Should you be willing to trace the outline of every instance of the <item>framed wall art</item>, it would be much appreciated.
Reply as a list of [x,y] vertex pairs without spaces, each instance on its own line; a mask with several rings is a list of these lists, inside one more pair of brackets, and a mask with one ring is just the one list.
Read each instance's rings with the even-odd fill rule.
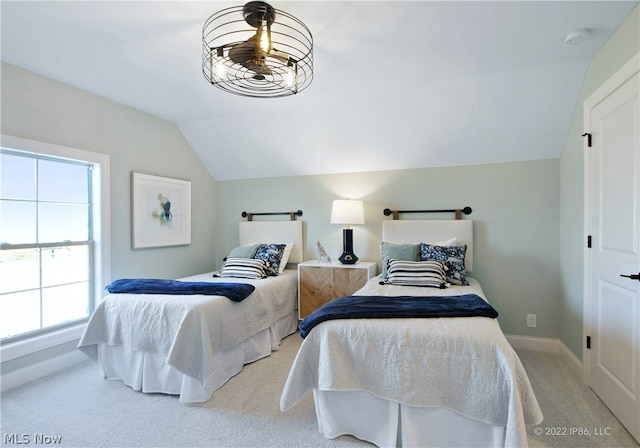
[[187,245],[191,244],[191,181],[176,179],[141,173],[133,171],[132,176],[132,247],[135,249],[168,246]]

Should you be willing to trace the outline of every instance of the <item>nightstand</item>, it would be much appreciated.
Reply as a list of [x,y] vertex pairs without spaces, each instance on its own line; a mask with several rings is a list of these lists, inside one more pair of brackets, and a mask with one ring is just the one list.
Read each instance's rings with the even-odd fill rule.
[[335,261],[328,263],[320,263],[314,260],[298,264],[298,313],[299,319],[303,319],[319,307],[332,300],[341,297],[351,295],[364,286],[368,280],[377,274],[377,264],[373,262],[360,262],[348,265]]

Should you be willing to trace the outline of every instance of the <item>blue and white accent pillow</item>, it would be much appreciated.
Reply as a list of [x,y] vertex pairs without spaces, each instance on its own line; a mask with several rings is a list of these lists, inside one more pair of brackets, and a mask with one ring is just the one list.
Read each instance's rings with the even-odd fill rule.
[[387,282],[394,285],[433,287],[442,289],[447,287],[446,274],[447,269],[443,262],[435,261],[418,261],[396,260],[388,260],[388,278]]
[[234,278],[264,278],[267,276],[265,270],[266,266],[266,262],[263,260],[244,258],[228,257],[224,264],[220,274],[221,277]]
[[286,244],[260,244],[254,256],[255,259],[263,259],[266,263],[266,272],[267,276],[277,276],[279,272],[279,269],[286,246]]
[[438,246],[421,243],[421,261],[439,261],[445,264],[448,269],[446,274],[446,278],[449,283],[457,285],[470,285],[466,277],[465,260],[467,245],[455,246]]

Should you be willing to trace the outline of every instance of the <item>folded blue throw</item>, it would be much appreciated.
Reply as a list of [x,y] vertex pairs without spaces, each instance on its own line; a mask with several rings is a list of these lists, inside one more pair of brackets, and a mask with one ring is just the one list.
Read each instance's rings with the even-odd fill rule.
[[324,321],[334,319],[377,318],[425,318],[448,317],[468,317],[479,316],[491,318],[495,318],[499,315],[494,308],[476,294],[467,294],[454,296],[431,296],[427,297],[405,296],[348,296],[334,300],[324,305],[305,318],[299,325],[301,338],[305,338],[313,327]]
[[108,292],[113,293],[150,294],[193,295],[217,295],[224,296],[235,302],[240,302],[250,295],[255,289],[254,285],[243,283],[233,283],[195,282],[185,282],[176,280],[154,279],[120,279],[113,282],[105,288]]

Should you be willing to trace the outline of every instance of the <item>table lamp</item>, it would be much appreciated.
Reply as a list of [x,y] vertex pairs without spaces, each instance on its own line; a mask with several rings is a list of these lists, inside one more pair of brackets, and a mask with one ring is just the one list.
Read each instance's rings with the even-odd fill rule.
[[343,230],[343,254],[337,259],[344,264],[354,264],[358,261],[358,257],[353,253],[353,232],[348,225],[357,224],[364,224],[364,215],[363,202],[356,200],[350,200],[334,200],[332,205],[331,224],[346,224],[347,228]]

